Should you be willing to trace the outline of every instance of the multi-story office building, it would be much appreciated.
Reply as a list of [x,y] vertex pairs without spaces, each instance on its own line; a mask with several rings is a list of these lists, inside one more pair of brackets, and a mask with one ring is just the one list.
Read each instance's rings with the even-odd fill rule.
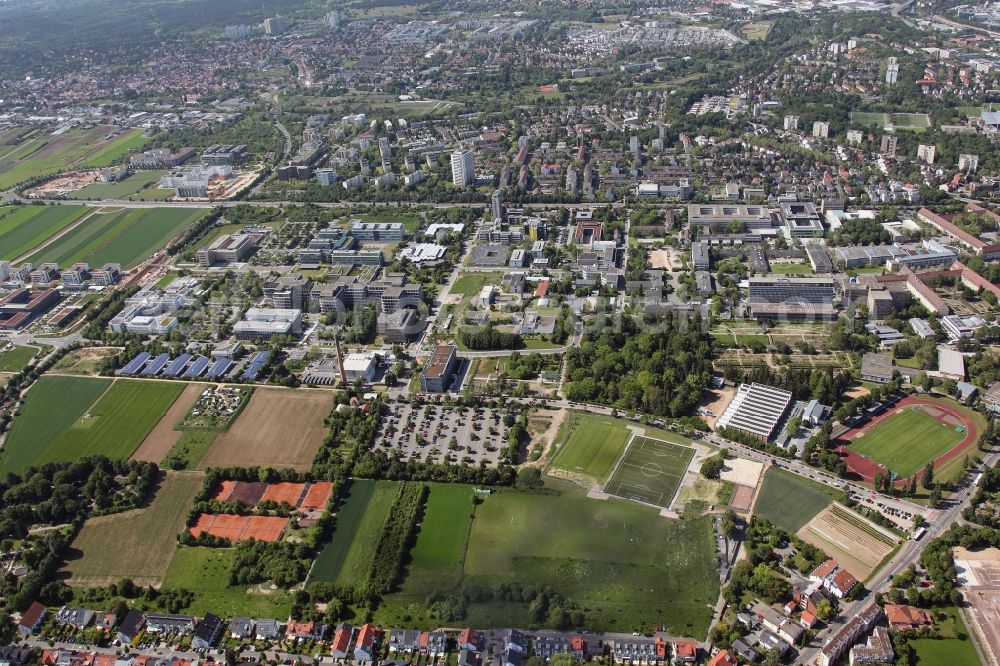
[[301,334],[301,320],[302,312],[298,309],[250,308],[242,321],[236,323],[233,330],[235,337],[240,340],[268,340],[278,336],[287,336],[296,337]]
[[251,255],[256,248],[259,238],[257,234],[238,233],[221,236],[208,247],[199,249],[196,254],[200,268],[208,268],[215,264],[225,264],[242,262]]
[[277,16],[264,19],[263,23],[265,34],[270,35],[276,35],[284,32],[287,28],[287,22],[283,17]]
[[457,348],[452,345],[438,345],[434,350],[432,354],[420,376],[419,382],[421,391],[438,393],[447,391],[452,381],[452,376],[457,365]]
[[398,242],[404,240],[404,226],[400,223],[367,223],[360,220],[351,220],[350,224],[349,233],[352,237],[360,241],[381,242],[385,243]]

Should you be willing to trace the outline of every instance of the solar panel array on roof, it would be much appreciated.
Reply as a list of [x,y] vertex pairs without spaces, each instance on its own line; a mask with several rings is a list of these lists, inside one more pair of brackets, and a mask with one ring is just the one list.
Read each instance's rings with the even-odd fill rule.
[[185,377],[192,378],[199,377],[205,370],[208,366],[210,361],[208,357],[198,356],[184,374]]
[[229,371],[234,362],[229,359],[218,359],[207,372],[205,376],[208,378],[217,378],[223,376]]
[[146,361],[150,358],[150,354],[147,352],[140,352],[123,367],[118,373],[122,375],[132,375],[136,374]]
[[271,353],[269,350],[258,352],[252,355],[241,376],[245,380],[256,380],[261,370],[267,363],[270,358]]
[[162,375],[174,377],[178,376],[183,370],[192,357],[192,355],[185,353],[172,361]]
[[156,376],[166,365],[170,358],[169,354],[165,353],[161,353],[140,373],[144,376]]

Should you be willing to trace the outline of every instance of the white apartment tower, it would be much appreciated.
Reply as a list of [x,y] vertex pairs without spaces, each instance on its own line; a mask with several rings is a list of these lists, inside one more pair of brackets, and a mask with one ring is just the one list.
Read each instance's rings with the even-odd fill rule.
[[465,150],[459,149],[451,154],[451,164],[452,178],[453,182],[456,186],[463,187],[469,186],[475,182],[475,172],[474,153],[470,150]]

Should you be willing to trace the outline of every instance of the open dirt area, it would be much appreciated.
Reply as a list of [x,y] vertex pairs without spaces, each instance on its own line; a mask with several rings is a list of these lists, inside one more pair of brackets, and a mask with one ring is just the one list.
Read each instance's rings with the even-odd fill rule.
[[36,198],[43,199],[64,196],[94,182],[97,171],[88,171],[86,172],[80,172],[58,177],[49,181],[42,185],[29,189],[26,193],[27,198]]
[[713,429],[725,409],[732,400],[736,393],[736,387],[726,387],[719,389],[706,391],[705,396],[699,404],[697,414]]
[[953,551],[961,594],[968,606],[962,610],[969,626],[978,636],[978,642],[983,651],[989,666],[1000,666],[1000,549],[990,548],[977,551],[972,551],[959,547]]
[[201,394],[204,385],[192,383],[188,385],[133,454],[131,459],[136,460],[160,463],[180,437],[182,433],[174,428],[188,412]]
[[98,365],[103,359],[113,356],[122,350],[118,347],[92,347],[71,351],[58,361],[53,368],[53,372],[65,374],[82,375],[98,375]]
[[860,386],[859,387],[855,387],[845,392],[846,396],[852,399],[869,395],[871,392],[868,388]]
[[225,466],[264,466],[276,468],[290,468],[302,471],[309,469],[327,431],[323,422],[333,407],[333,392],[319,390],[288,390],[259,388],[254,393],[245,409],[228,430],[217,437],[200,463],[202,468]]
[[669,270],[675,268],[681,268],[683,264],[679,250],[673,249],[652,250],[649,255],[650,266],[654,269],[665,269]]
[[878,565],[894,548],[896,537],[884,529],[834,502],[817,515],[798,531],[798,537],[824,551],[859,580],[863,582],[870,576]]
[[757,486],[761,475],[763,471],[763,464],[758,462],[742,458],[735,457],[726,459],[720,478],[724,481],[728,481],[738,485],[747,486],[754,488]]
[[755,488],[749,486],[737,485],[734,489],[730,503],[730,508],[736,511],[740,511],[745,512],[750,510],[753,504]]

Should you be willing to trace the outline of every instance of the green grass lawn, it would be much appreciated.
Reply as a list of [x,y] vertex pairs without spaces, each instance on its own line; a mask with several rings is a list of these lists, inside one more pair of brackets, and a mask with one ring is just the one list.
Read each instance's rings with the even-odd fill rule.
[[348,496],[337,513],[334,531],[315,563],[310,580],[315,581],[333,582],[347,585],[364,586],[371,566],[371,555],[381,536],[392,505],[399,491],[399,484],[392,482],[377,482],[369,480],[354,480],[351,485]]
[[[672,632],[704,637],[719,590],[710,519],[697,517],[681,521],[662,518],[656,509],[620,500],[593,500],[572,489],[556,494],[524,493],[503,489],[483,498],[476,510],[463,563],[441,569],[447,559],[455,563],[455,551],[451,547],[434,558],[418,540],[401,593],[388,595],[375,615],[375,621],[386,625],[406,621],[408,626],[435,627],[441,624],[430,612],[425,601],[428,590],[453,595],[466,586],[491,587],[504,582],[551,587],[583,608],[585,619],[580,629],[622,631],[646,630],[654,624],[666,623]],[[483,626],[545,626],[533,621],[526,603],[472,603],[463,622]],[[453,501],[441,500],[436,511],[458,513]],[[450,544],[457,542],[457,526],[448,538]]]
[[879,112],[864,112],[852,111],[850,115],[851,122],[857,124],[882,128],[885,124],[888,118],[887,114]]
[[138,263],[160,248],[206,213],[206,209],[159,208],[155,209],[120,209],[96,214],[32,256],[30,260],[36,264],[52,261],[62,265],[69,265],[84,260],[94,266],[99,266],[107,262],[117,262],[128,268]]
[[69,460],[88,455],[105,455],[112,458],[126,458],[131,455],[182,391],[184,384],[135,380],[118,380],[105,392],[108,381],[76,377],[54,377],[47,383],[37,395],[33,395],[38,386],[28,392],[28,401],[21,416],[15,419],[13,429],[4,449],[11,449],[3,461],[3,471],[16,471],[30,464]]
[[607,417],[572,412],[567,418],[571,420],[567,425],[569,435],[560,446],[551,467],[589,476],[598,482],[605,480],[612,471],[614,465],[623,452],[631,434],[623,422]]
[[33,346],[15,346],[14,348],[0,355],[0,372],[18,372],[23,369],[39,350]]
[[[831,495],[805,480],[801,479],[794,474],[771,467],[765,475],[764,482],[754,508],[754,515],[766,519],[791,533],[795,533],[813,517],[829,505],[832,500]],[[831,488],[830,493],[838,492]]]
[[920,113],[893,113],[891,116],[892,123],[897,127],[915,129],[925,129],[930,127],[931,123],[930,117],[926,114]]
[[70,194],[67,198],[76,199],[118,199],[135,194],[159,182],[160,178],[169,171],[163,170],[159,171],[140,171],[119,182],[111,183],[96,182],[86,186]]
[[286,590],[275,590],[264,593],[255,591],[251,594],[247,588],[229,586],[228,582],[235,550],[228,548],[180,547],[174,553],[164,579],[163,589],[182,588],[195,592],[194,602],[184,611],[200,616],[210,612],[226,617],[240,616],[286,618],[291,610],[291,596]]
[[862,436],[851,441],[849,445],[852,450],[886,467],[902,477],[908,477],[924,467],[927,463],[948,451],[965,437],[965,432],[957,432],[954,426],[948,425],[913,407],[905,407],[903,411],[884,420]]
[[467,300],[473,297],[477,297],[487,283],[494,283],[498,281],[497,276],[487,273],[469,273],[462,274],[457,278],[450,291],[451,294],[460,294]]
[[[918,638],[910,639],[909,643],[915,651],[917,656],[916,666],[935,666],[946,663],[950,666],[981,666],[981,662],[964,621],[956,607],[947,609],[936,609],[932,611],[935,618],[935,624],[941,635],[941,639]],[[946,617],[942,621],[937,618],[942,614]]]
[[0,208],[0,253],[6,259],[11,260],[29,251],[74,222],[92,209],[82,206],[5,206]]
[[[15,419],[0,454],[0,474],[5,475],[9,472],[18,472],[31,465],[40,462],[41,454],[45,444],[53,442],[87,411],[90,406],[107,390],[112,380],[100,378],[42,376],[28,391],[21,412]],[[53,405],[58,405],[58,409],[53,409]]]

